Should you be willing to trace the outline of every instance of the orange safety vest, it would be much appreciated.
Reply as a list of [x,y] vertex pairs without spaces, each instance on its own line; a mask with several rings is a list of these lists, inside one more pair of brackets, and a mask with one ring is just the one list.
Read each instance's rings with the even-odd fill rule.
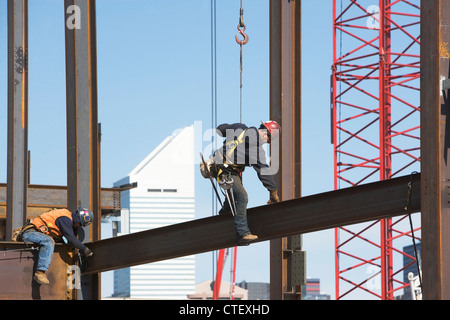
[[56,239],[62,237],[62,233],[56,225],[56,220],[60,217],[65,216],[63,217],[68,217],[72,222],[72,214],[69,210],[65,209],[56,209],[58,210],[53,210],[45,213],[38,217],[32,220],[31,223],[35,226],[37,230]]

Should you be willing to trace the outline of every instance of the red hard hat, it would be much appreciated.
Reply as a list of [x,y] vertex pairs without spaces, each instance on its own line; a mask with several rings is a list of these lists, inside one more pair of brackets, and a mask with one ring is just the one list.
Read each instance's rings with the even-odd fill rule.
[[271,136],[273,137],[277,137],[281,132],[281,126],[275,121],[268,121],[266,122],[262,122],[262,126],[266,129],[267,129]]

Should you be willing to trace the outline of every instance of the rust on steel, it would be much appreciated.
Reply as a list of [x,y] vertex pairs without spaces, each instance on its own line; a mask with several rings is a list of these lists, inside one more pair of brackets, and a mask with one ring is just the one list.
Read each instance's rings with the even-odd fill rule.
[[[405,214],[405,207],[408,195],[408,185],[411,180],[410,175],[385,181],[368,184],[356,187],[333,191],[260,207],[248,209],[248,219],[250,228],[260,237],[260,242],[292,235],[307,233],[342,226],[396,216]],[[160,261],[235,246],[236,241],[232,217],[228,215],[222,215],[192,221],[184,223],[99,241],[87,245],[95,252],[85,269],[86,274],[97,273],[142,264]],[[412,189],[409,210],[414,213],[420,211],[420,180],[415,177]]]
[[33,280],[34,271],[36,270],[36,264],[38,252],[35,245],[29,243],[27,247],[22,243],[0,242],[0,300],[73,300],[77,298],[77,287],[76,278],[80,272],[76,275],[77,270],[75,265],[76,261],[71,247],[58,244],[55,247],[55,251],[47,275],[50,281],[50,285],[41,286]]
[[[55,208],[67,208],[67,186],[29,185],[28,189],[27,218],[33,218],[48,210]],[[101,188],[101,210],[102,214],[112,213],[113,212],[121,209],[121,198],[120,193],[126,189],[118,188]],[[5,218],[6,214],[6,196],[7,184],[0,184],[0,219]]]
[[[270,11],[270,119],[278,122],[282,129],[279,154],[272,155],[271,162],[274,163],[274,156],[279,156],[279,167],[275,179],[281,200],[283,201],[300,198],[301,194],[301,62],[301,1],[287,1],[271,0],[269,5]],[[306,282],[306,275],[294,270],[306,270],[302,252],[302,235],[292,235],[290,236],[272,240],[270,246],[270,283],[271,299],[301,299],[301,285]]]
[[441,87],[442,80],[450,78],[450,70],[448,53],[450,49],[450,0],[431,0],[421,2],[421,136],[422,160],[421,164],[422,180],[422,276],[423,284],[422,293],[424,299],[441,300],[450,300],[450,232],[450,191],[449,141],[450,137],[449,117],[450,111],[449,89],[445,90]]
[[12,237],[13,230],[23,225],[26,219],[27,207],[28,161],[28,57],[28,0],[20,1],[8,0],[7,4],[8,8],[8,143],[7,166],[7,181],[8,185],[7,194],[6,237],[9,241]]

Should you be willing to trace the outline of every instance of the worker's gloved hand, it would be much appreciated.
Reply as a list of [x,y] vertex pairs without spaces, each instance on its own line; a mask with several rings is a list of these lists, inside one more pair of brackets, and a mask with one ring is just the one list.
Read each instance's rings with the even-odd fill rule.
[[277,190],[271,190],[270,193],[270,201],[269,199],[268,204],[271,204],[280,202],[280,200],[278,196]]
[[93,256],[93,253],[89,248],[85,247],[82,251],[83,256],[86,258]]

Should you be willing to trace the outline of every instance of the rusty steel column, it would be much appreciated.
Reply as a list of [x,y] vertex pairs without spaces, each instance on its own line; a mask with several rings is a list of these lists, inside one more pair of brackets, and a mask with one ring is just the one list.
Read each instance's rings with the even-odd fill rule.
[[[96,15],[96,0],[65,0],[66,67],[67,109],[67,145],[68,177],[67,181],[68,187],[68,208],[72,211],[80,207],[89,208],[96,216],[92,227],[84,229],[86,241],[94,241],[100,239],[100,227],[101,223],[100,204],[99,136],[97,90]],[[97,299],[99,292],[99,281],[93,280],[90,286],[92,298]]]
[[[100,184],[98,163],[99,155],[98,139],[99,135],[98,128],[97,76],[96,45],[95,0],[65,0],[66,22],[66,52],[67,108],[67,137],[68,159],[68,206],[71,211],[80,206],[89,208],[97,215],[99,211],[99,202]],[[98,238],[98,231],[95,227],[93,233],[90,238]],[[72,19],[80,19],[78,23],[73,21]]]
[[7,208],[6,231],[6,240],[11,240],[13,230],[23,225],[26,221],[27,209],[28,163],[28,68],[27,64],[28,56],[28,0],[15,1],[13,0],[8,0],[8,140],[7,173]]
[[[280,158],[278,171],[276,179],[282,201],[290,200],[301,197],[301,134],[300,130],[301,112],[301,1],[279,0],[270,0],[270,119],[276,121],[281,125]],[[271,241],[271,274],[270,278],[271,288],[271,299],[277,300],[286,299],[301,299],[301,284],[305,282],[304,253],[301,249],[302,236],[298,235]]]
[[422,203],[422,240],[423,298],[435,300],[442,299],[450,299],[450,167],[449,161],[450,131],[450,108],[449,91],[441,87],[445,80],[450,78],[449,62],[450,56],[450,0],[422,0],[421,9],[421,120],[422,165],[421,169]]

